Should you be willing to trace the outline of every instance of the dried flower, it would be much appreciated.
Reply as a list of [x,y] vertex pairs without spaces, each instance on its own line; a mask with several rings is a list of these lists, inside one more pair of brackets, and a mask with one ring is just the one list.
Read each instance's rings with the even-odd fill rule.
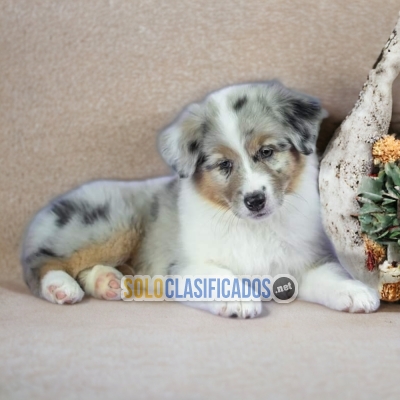
[[400,140],[396,139],[394,135],[384,135],[383,137],[375,142],[372,148],[372,153],[374,160],[374,164],[384,164],[390,162],[395,162],[400,159]]
[[384,261],[386,257],[386,248],[370,239],[365,235],[363,235],[363,237],[365,249],[367,256],[367,268],[371,271]]

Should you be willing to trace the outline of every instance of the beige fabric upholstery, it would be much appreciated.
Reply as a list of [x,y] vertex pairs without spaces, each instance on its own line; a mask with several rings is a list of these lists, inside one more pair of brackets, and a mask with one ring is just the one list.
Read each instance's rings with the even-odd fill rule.
[[399,314],[394,306],[385,306],[378,313],[369,315],[345,314],[326,309],[321,306],[297,301],[289,305],[267,304],[263,316],[253,320],[224,319],[175,303],[117,303],[90,299],[73,306],[57,306],[33,297],[18,283],[2,285],[0,316],[3,325],[0,331],[0,399],[95,399],[226,399],[347,399],[375,399],[394,400],[398,398],[398,387],[395,375],[399,357]]
[[[36,210],[52,197],[82,182],[97,178],[134,179],[166,174],[168,170],[159,157],[155,147],[155,136],[158,129],[169,122],[184,105],[221,86],[243,81],[279,78],[287,85],[320,97],[331,116],[324,126],[321,148],[355,102],[362,84],[394,25],[400,6],[398,0],[345,1],[341,0],[238,0],[232,1],[192,0],[89,0],[73,1],[51,0],[0,0],[0,302],[1,332],[0,397],[5,398],[52,398],[102,398],[120,395],[138,398],[150,398],[160,394],[171,398],[244,397],[246,393],[258,396],[335,398],[334,394],[343,391],[343,398],[370,397],[389,398],[394,383],[384,378],[399,358],[398,328],[400,324],[396,306],[387,306],[374,316],[336,314],[319,306],[297,303],[290,306],[269,305],[269,315],[257,321],[235,321],[219,319],[175,304],[113,304],[92,300],[70,307],[58,307],[31,297],[23,285],[18,260],[18,249],[24,226]],[[395,88],[393,122],[396,129],[400,127],[400,86],[399,82]]]

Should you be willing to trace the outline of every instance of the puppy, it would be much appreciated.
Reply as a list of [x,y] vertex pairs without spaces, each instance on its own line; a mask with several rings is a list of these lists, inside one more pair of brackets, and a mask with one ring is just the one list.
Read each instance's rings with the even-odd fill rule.
[[[326,115],[318,100],[286,88],[276,80],[268,82],[231,86],[212,93],[199,103],[188,106],[178,118],[160,134],[158,144],[161,155],[178,176],[138,182],[98,181],[86,184],[58,198],[37,214],[27,231],[23,246],[22,258],[25,280],[34,294],[54,303],[62,304],[79,302],[85,294],[108,300],[119,300],[121,296],[120,281],[123,274],[164,275],[168,274],[191,275],[261,275],[292,274],[299,282],[299,297],[304,300],[319,303],[336,310],[355,312],[373,312],[379,307],[379,298],[376,291],[351,278],[338,262],[322,227],[317,183],[318,167],[315,146],[320,122]],[[189,304],[221,316],[251,318],[261,314],[261,301],[204,301]]]

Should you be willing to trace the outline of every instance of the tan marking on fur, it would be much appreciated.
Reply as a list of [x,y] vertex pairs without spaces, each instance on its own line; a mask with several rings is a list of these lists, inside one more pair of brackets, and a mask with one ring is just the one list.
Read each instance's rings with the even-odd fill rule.
[[[198,191],[207,200],[216,205],[225,209],[230,209],[228,202],[232,200],[241,184],[240,176],[237,171],[239,170],[234,167],[231,176],[226,180],[226,184],[222,183],[221,181],[214,178],[218,168],[210,171],[202,170],[197,171],[193,178]],[[214,148],[213,155],[221,158],[221,161],[225,159],[233,161],[234,165],[238,163],[240,159],[239,155],[232,149],[225,145],[221,144]]]
[[221,159],[226,159],[230,160],[234,162],[238,160],[240,158],[238,154],[232,149],[225,145],[221,144],[217,146],[213,149],[213,154],[222,156],[221,157]]
[[94,244],[79,250],[72,254],[69,258],[55,259],[49,261],[40,268],[40,277],[42,278],[48,271],[57,270],[62,270],[68,273],[75,279],[81,271],[92,267],[98,264],[110,266],[119,266],[123,265],[129,260],[133,259],[137,253],[140,246],[140,235],[136,230],[132,230],[117,234],[105,242]]
[[134,275],[134,268],[131,266],[127,264],[125,264],[117,267],[115,268],[119,271],[124,275]]
[[230,208],[228,204],[222,195],[223,189],[220,184],[213,179],[212,175],[212,171],[206,171],[202,170],[197,172],[194,176],[194,181],[197,189],[200,194],[206,199],[215,205],[225,209],[229,209]]
[[305,164],[305,156],[296,150],[292,150],[288,153],[290,153],[290,159],[291,157],[290,166],[288,169],[288,173],[290,177],[290,181],[288,186],[285,193],[291,193],[295,191],[298,186],[302,176],[304,170]]
[[250,138],[246,143],[246,149],[250,156],[251,157],[253,157],[260,149],[263,145],[267,145],[269,139],[273,139],[274,138],[270,135],[266,133],[261,133],[263,134],[252,134]]
[[[270,164],[268,161],[259,161],[257,168],[264,170],[272,179],[275,191],[278,191],[286,188],[285,193],[291,193],[297,188],[304,169],[305,159],[306,158],[297,151],[293,149],[289,151],[281,151],[277,150],[274,156],[280,163],[286,163],[285,167],[274,167],[273,163]],[[259,150],[261,147],[271,145],[272,148],[276,147],[278,141],[277,138],[267,133],[254,135],[253,134],[246,144],[246,148],[252,158]]]

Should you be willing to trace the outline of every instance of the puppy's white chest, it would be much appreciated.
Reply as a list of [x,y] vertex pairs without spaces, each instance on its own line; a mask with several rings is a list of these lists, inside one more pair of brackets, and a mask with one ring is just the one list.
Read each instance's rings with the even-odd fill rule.
[[207,262],[212,262],[218,265],[228,268],[237,275],[254,274],[266,275],[270,274],[287,273],[293,270],[294,266],[304,265],[305,261],[301,259],[301,253],[294,246],[283,240],[272,230],[239,226],[236,229],[232,226],[230,230],[218,229],[206,229],[203,234],[201,239],[197,241],[196,249],[193,253],[200,259]]

